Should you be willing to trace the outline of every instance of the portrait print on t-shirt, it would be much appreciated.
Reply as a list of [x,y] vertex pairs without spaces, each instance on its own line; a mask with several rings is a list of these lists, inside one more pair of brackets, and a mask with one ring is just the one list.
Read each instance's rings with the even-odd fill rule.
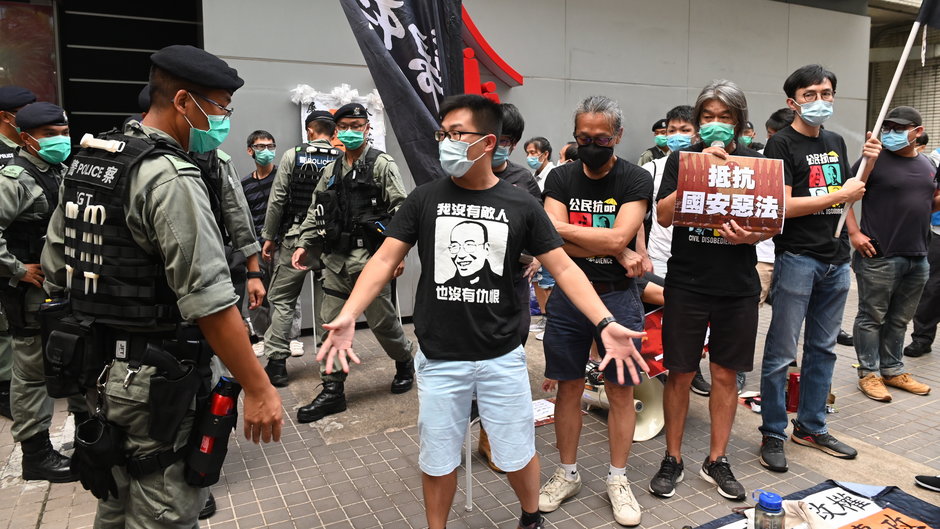
[[[613,197],[602,200],[597,200],[571,197],[568,204],[569,218],[570,225],[604,228],[612,228],[617,215],[617,200]],[[587,259],[591,262],[601,264],[613,264],[614,258],[607,256],[595,256]]]
[[808,185],[810,196],[820,196],[834,193],[841,189],[843,178],[839,156],[834,150],[827,153],[815,153],[806,155],[806,160],[809,167]]
[[[443,301],[454,301],[464,303],[500,303],[501,279],[504,273],[508,234],[508,221],[468,217],[440,216],[435,219],[435,249],[434,278],[437,285],[437,299]],[[493,219],[501,219],[496,214]]]

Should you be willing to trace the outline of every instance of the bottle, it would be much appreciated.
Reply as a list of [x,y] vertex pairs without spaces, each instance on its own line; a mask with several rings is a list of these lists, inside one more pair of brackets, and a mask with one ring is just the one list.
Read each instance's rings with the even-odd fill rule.
[[755,507],[754,518],[754,529],[785,529],[784,522],[785,515],[782,506],[782,498],[777,494],[761,490],[756,490],[755,493],[759,493],[758,502]]
[[198,487],[205,487],[216,483],[219,479],[223,462],[228,449],[228,442],[237,417],[236,410],[238,396],[242,388],[238,382],[233,379],[222,376],[212,392],[204,417],[197,421],[199,441],[186,458],[186,467],[185,478],[188,484]]
[[[241,390],[241,386],[235,380],[222,376],[213,391],[210,397],[209,412],[213,417],[226,417],[234,411],[237,403],[237,397]],[[214,436],[203,435],[200,444],[199,451],[205,454],[212,454],[216,440]]]
[[800,396],[800,373],[794,372],[789,374],[786,395],[786,408],[787,412],[793,413],[798,411],[799,400]]

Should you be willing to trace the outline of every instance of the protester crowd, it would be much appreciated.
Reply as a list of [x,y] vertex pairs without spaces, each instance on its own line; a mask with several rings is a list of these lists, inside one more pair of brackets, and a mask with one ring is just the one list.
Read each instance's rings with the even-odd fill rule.
[[[308,113],[303,143],[285,147],[263,128],[248,135],[245,152],[254,166],[239,180],[233,157],[219,149],[234,118],[229,102],[244,82],[223,60],[196,48],[172,45],[152,55],[150,82],[139,98],[141,114],[72,152],[66,111],[17,86],[0,87],[0,267],[4,333],[0,338],[0,412],[14,422],[10,432],[23,449],[23,479],[80,482],[99,499],[96,525],[162,527],[192,526],[214,509],[208,487],[217,477],[234,420],[231,394],[219,393],[222,362],[244,390],[243,428],[253,441],[278,441],[283,417],[277,389],[289,385],[288,359],[301,355],[299,299],[305,281],[312,276],[314,320],[322,389],[297,411],[297,422],[311,422],[347,410],[345,381],[359,362],[352,341],[360,314],[396,368],[388,390],[397,395],[418,387],[420,456],[428,528],[443,529],[452,503],[470,414],[481,417],[481,450],[494,469],[505,472],[522,508],[518,527],[532,529],[583,488],[578,462],[585,365],[597,358],[608,398],[609,469],[605,485],[616,523],[639,525],[643,515],[626,474],[635,425],[634,391],[648,365],[640,353],[646,303],[663,307],[665,455],[645,486],[657,497],[672,497],[685,475],[684,432],[691,391],[709,396],[710,440],[698,474],[724,498],[741,502],[748,493],[733,473],[727,450],[745,374],[759,367],[761,410],[759,462],[771,472],[788,471],[786,440],[849,460],[858,452],[829,432],[826,417],[841,322],[853,272],[860,297],[853,329],[860,391],[873,400],[890,403],[892,390],[930,394],[902,360],[930,353],[940,315],[940,196],[936,172],[940,149],[927,155],[923,115],[910,106],[891,109],[881,130],[868,134],[861,152],[849,152],[842,137],[824,127],[835,108],[837,75],[819,65],[802,66],[782,81],[785,106],[766,119],[767,144],[757,143],[745,93],[730,80],[713,80],[690,105],[674,106],[652,125],[653,143],[634,163],[619,155],[637,147],[622,144],[625,116],[617,101],[601,95],[587,97],[573,110],[573,139],[557,151],[543,135],[523,140],[526,121],[517,107],[471,94],[448,97],[440,108],[439,155],[444,177],[406,192],[396,160],[370,144],[370,115],[360,103]],[[782,232],[750,231],[729,216],[718,229],[673,225],[683,174],[679,158],[683,152],[782,160],[786,223]],[[544,345],[546,387],[557,388],[554,425],[560,465],[544,484],[540,479],[525,348],[530,331]],[[414,245],[421,264],[413,315],[416,344],[406,337],[394,305],[393,285]],[[77,425],[75,454],[66,458],[49,441],[53,398],[67,397]],[[759,366],[754,365],[759,310],[773,310]],[[799,403],[788,434],[787,380],[800,373]],[[526,168],[508,160],[518,146],[525,150]],[[535,295],[542,318],[530,323],[530,295]],[[939,478],[918,476],[918,484],[940,491]],[[834,236],[842,212],[848,212],[845,230]],[[911,320],[915,330],[906,349],[904,336]]]

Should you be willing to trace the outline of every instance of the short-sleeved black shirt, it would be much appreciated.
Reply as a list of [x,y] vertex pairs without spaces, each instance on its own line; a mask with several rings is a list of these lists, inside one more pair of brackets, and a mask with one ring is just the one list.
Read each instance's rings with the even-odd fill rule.
[[[878,158],[868,179],[862,202],[860,229],[863,233],[876,240],[884,257],[903,256],[925,256],[930,235],[930,218],[937,184],[935,180],[937,169],[926,156],[904,157],[884,149]],[[852,169],[853,175],[861,162],[857,160]]]
[[[594,227],[611,228],[622,205],[634,201],[646,201],[647,211],[651,202],[653,184],[651,175],[644,169],[619,157],[610,172],[601,179],[591,179],[584,173],[583,162],[573,162],[556,167],[548,174],[543,195],[552,198],[567,206],[569,222],[574,225]],[[614,256],[597,256],[588,258],[573,258],[591,282],[617,282],[626,279],[626,270],[619,264]],[[635,240],[629,246],[635,249]]]
[[[756,267],[756,248],[749,244],[731,244],[721,236],[717,229],[677,226],[673,230],[671,256],[667,264],[669,272],[666,276],[665,283],[667,287],[671,286],[707,295],[744,297],[758,295],[760,291],[760,282]],[[676,191],[678,182],[679,152],[673,152],[666,162],[657,200],[664,198]],[[759,152],[740,145],[731,154],[736,156],[763,157]],[[699,143],[685,150],[691,152],[702,152],[705,147],[704,143]]]
[[508,161],[505,169],[501,172],[493,172],[497,177],[509,183],[526,191],[539,201],[542,200],[542,194],[537,181],[531,172],[525,168],[510,161]]
[[[843,138],[834,132],[822,129],[818,137],[808,137],[787,126],[770,138],[764,150],[764,157],[783,160],[785,184],[792,187],[792,197],[804,197],[830,194],[840,189],[845,180],[852,177],[847,156],[847,149]],[[841,237],[834,237],[835,230],[845,205],[840,203],[813,214],[786,219],[782,233],[774,237],[775,251],[778,255],[785,252],[809,256],[828,264],[840,264],[849,261],[849,248],[847,232],[844,228]]]
[[408,244],[417,244],[422,269],[417,289],[414,315],[415,331],[422,351],[429,359],[475,361],[499,357],[520,345],[519,326],[522,308],[513,287],[513,278],[520,276],[518,255],[525,248],[538,255],[562,246],[563,242],[540,204],[524,190],[502,181],[487,190],[470,190],[459,187],[448,177],[417,187],[405,200],[385,234]]

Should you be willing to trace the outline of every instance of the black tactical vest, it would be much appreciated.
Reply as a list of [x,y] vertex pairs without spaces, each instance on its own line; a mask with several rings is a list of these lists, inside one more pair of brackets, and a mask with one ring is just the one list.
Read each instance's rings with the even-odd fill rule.
[[[135,241],[127,225],[124,207],[129,201],[128,177],[142,160],[170,154],[195,164],[191,158],[178,147],[155,135],[145,138],[128,136],[115,130],[101,134],[99,138],[124,142],[123,148],[119,153],[85,147],[76,154],[65,176],[63,203],[66,212],[65,225],[65,263],[73,269],[69,292],[73,312],[81,319],[93,318],[104,324],[137,327],[152,327],[159,324],[175,324],[181,321],[176,295],[167,284],[164,265],[159,256],[146,253]],[[98,275],[96,292],[90,284],[86,292],[85,272]],[[95,213],[99,213],[102,207],[105,214],[105,222],[91,222]],[[69,213],[77,204],[78,214],[73,216]]]
[[14,156],[8,164],[21,167],[34,178],[42,190],[48,205],[47,211],[38,219],[26,220],[14,220],[4,231],[4,237],[7,243],[9,251],[22,263],[39,263],[49,221],[58,201],[58,182],[53,175],[55,171],[52,167],[44,173],[30,161],[20,156]]
[[8,165],[12,160],[16,149],[10,147],[4,142],[0,140],[0,168]]
[[226,176],[222,174],[221,165],[217,150],[213,150],[206,153],[190,153],[190,158],[199,167],[202,179],[209,193],[210,207],[225,246],[231,246],[231,235],[227,232],[222,213],[222,189]]
[[388,213],[388,206],[383,196],[383,190],[375,183],[374,168],[377,158],[384,153],[378,149],[370,148],[365,156],[356,161],[348,178],[343,176],[343,158],[337,159],[325,192],[317,193],[317,227],[324,231],[327,253],[345,253],[354,248],[365,248],[372,252],[378,247],[376,243],[380,241],[380,235],[388,224],[391,217]]
[[281,235],[285,234],[292,225],[302,223],[306,217],[307,212],[312,201],[313,194],[325,167],[330,163],[338,159],[342,153],[339,149],[304,143],[295,147],[295,162],[291,172],[287,203],[282,213]]

